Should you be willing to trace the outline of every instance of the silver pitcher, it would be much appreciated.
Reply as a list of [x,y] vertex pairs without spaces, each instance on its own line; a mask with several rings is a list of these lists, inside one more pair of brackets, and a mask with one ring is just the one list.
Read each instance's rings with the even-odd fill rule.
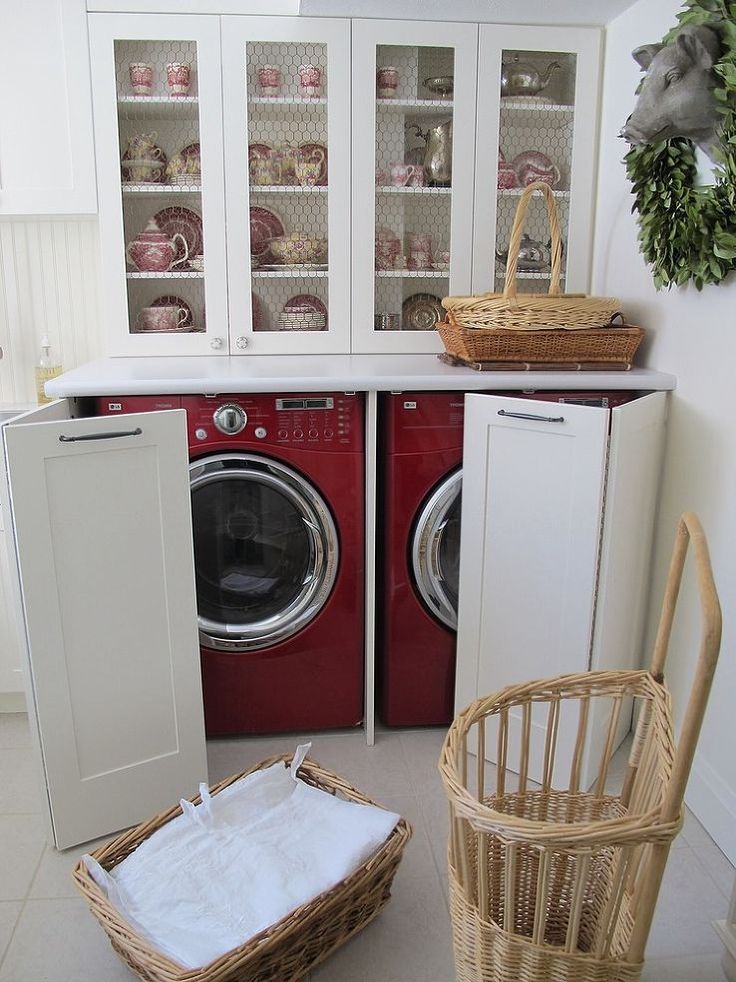
[[425,143],[423,163],[425,175],[429,182],[435,186],[450,186],[452,174],[452,153],[453,121],[451,117],[439,122],[423,131],[417,124],[410,124],[410,128],[415,130],[417,134]]

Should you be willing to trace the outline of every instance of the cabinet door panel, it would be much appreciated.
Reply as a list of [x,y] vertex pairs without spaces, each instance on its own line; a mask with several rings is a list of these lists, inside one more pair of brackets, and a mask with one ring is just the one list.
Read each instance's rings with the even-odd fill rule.
[[359,352],[439,352],[442,346],[435,327],[443,312],[438,301],[448,294],[469,293],[472,243],[477,49],[477,26],[472,24],[362,20],[353,22],[353,142],[352,187],[353,252],[352,305],[353,350]]
[[230,279],[229,294],[231,349],[234,354],[337,353],[349,351],[350,285],[350,21],[323,18],[253,17],[226,17],[222,18],[228,247]]
[[56,844],[60,849],[136,823],[193,790],[206,774],[184,412],[175,412],[9,426],[5,428],[15,540],[19,563],[34,698]]
[[[100,202],[100,225],[105,295],[113,355],[228,354],[222,149],[222,110],[219,18],[204,16],[94,14],[89,16]],[[161,307],[170,308],[167,314],[155,313]]]
[[[609,418],[609,410],[479,395],[466,395],[457,668],[456,709],[460,710],[472,700],[513,683],[588,669],[595,593]],[[574,740],[576,720],[565,717],[560,722],[559,755],[563,760]],[[544,720],[535,718],[531,775],[534,779],[543,750]],[[516,413],[536,418],[516,418],[505,413]]]
[[[475,216],[473,266],[473,293],[503,290],[509,238],[522,187],[536,179],[547,180],[553,188],[563,236],[562,288],[568,292],[589,290],[596,141],[599,92],[601,32],[597,29],[481,25],[477,114],[477,166],[475,178]],[[550,284],[548,256],[533,254],[518,271],[519,291],[547,293]],[[524,229],[532,240],[546,244],[549,239],[549,221],[540,195],[531,204]],[[542,87],[536,95],[519,95],[520,87],[510,84],[510,95],[502,95],[502,73],[510,79],[522,77]]]

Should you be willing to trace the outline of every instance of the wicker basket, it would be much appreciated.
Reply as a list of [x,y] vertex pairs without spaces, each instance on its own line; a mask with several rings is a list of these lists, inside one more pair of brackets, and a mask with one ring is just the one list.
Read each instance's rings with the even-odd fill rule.
[[[512,686],[471,704],[452,724],[442,751],[440,769],[451,808],[449,867],[457,982],[635,982],[640,979],[645,947],[671,842],[681,826],[683,797],[717,659],[722,621],[703,531],[694,515],[684,515],[680,522],[650,671],[584,673]],[[703,623],[699,663],[676,752],[673,743],[670,698],[662,674],[689,540],[693,540]],[[622,791],[618,795],[606,792],[607,773],[622,715],[632,697],[641,710]],[[577,733],[570,765],[555,759],[561,720],[570,710]],[[588,792],[579,788],[582,761],[600,738],[605,738],[596,782]],[[496,788],[485,788],[485,765],[492,729],[495,733]],[[588,727],[589,719],[600,705],[597,700],[610,700],[607,728]],[[507,770],[518,770],[518,785],[511,791]],[[532,787],[528,774],[538,766],[540,782]]]
[[[520,197],[511,233],[503,294],[493,293],[462,297],[447,297],[442,300],[443,307],[454,315],[455,322],[464,327],[524,331],[557,329],[580,330],[607,326],[620,308],[619,301],[613,298],[591,297],[579,294],[561,294],[560,279],[562,259],[562,241],[554,194],[547,183],[536,181],[525,188]],[[552,247],[552,264],[548,294],[517,294],[517,265],[525,218],[531,198],[536,190],[544,195],[550,224]]]
[[[73,873],[74,881],[120,957],[139,978],[153,982],[296,982],[377,915],[389,899],[392,881],[404,848],[412,834],[407,822],[402,818],[386,842],[365,864],[336,886],[293,912],[243,945],[198,970],[186,969],[159,952],[136,934],[106,898],[80,860]],[[112,840],[92,854],[105,869],[112,869],[164,824],[181,814],[181,806],[176,806]],[[308,784],[358,803],[374,804],[371,800],[335,774],[312,762],[304,761],[298,775]],[[212,787],[214,795],[246,775],[281,760],[290,763],[292,754],[271,757],[246,771],[228,778]],[[200,803],[197,796],[189,800]]]
[[545,363],[574,362],[601,362],[630,365],[644,336],[644,329],[634,326],[615,326],[570,332],[557,330],[542,331],[482,330],[464,327],[457,323],[453,313],[449,312],[446,320],[436,326],[447,353],[466,362],[522,362]]

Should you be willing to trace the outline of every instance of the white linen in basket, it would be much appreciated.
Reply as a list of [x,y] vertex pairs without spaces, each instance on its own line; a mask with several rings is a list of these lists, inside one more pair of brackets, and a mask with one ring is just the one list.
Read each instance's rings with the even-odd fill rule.
[[198,968],[239,946],[303,904],[336,885],[366,861],[390,835],[400,816],[377,807],[346,801],[311,786],[295,776],[311,744],[300,745],[290,768],[281,763],[256,771],[211,797],[206,786],[201,784],[202,803],[197,807],[182,799],[184,813],[158,830],[108,873],[90,855],[83,858],[91,875],[137,934],[185,968]]

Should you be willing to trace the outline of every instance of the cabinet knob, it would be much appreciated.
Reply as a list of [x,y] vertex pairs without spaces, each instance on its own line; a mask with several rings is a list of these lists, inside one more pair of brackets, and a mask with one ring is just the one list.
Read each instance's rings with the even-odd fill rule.
[[216,349],[220,349],[223,344],[223,339],[220,337],[213,337],[210,342],[211,348]]
[[244,336],[239,336],[236,340],[236,347],[241,350],[247,348],[248,344],[248,339]]

